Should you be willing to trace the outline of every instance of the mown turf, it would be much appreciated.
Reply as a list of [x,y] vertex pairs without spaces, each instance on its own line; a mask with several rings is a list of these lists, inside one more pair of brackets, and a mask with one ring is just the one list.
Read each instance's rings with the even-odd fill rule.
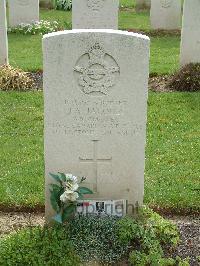
[[43,101],[41,93],[16,93],[0,92],[0,111],[1,115],[0,120],[0,170],[0,203],[30,205],[43,202],[44,198],[43,193],[44,186],[43,173],[44,164],[43,159]]
[[[35,36],[26,36],[19,34],[9,34],[9,56],[10,64],[16,67],[18,66],[26,71],[35,71],[39,70],[43,68],[42,61],[42,36],[39,35]],[[151,37],[151,52],[150,69],[151,73],[165,74],[169,74],[178,69],[179,65],[180,37],[174,36],[166,36],[160,37]],[[145,12],[135,13],[134,9],[125,11],[121,11],[119,17],[119,28],[128,30],[133,29],[141,31],[149,31],[150,29],[149,12]],[[69,28],[69,24],[71,23],[71,12],[60,11],[54,10],[49,10],[41,9],[40,14],[41,19],[52,21],[57,20],[62,28]],[[124,1],[128,7],[129,2]]]
[[200,93],[151,93],[149,100],[148,125],[146,172],[145,192],[145,202],[152,204],[167,207],[191,209],[200,208],[199,204],[200,200],[200,129],[199,131],[200,119],[199,113],[200,107]]
[[[200,93],[155,93],[151,92],[149,98],[147,148],[146,155],[145,192],[145,202],[149,204],[165,207],[192,209],[199,209],[200,195],[199,191],[200,187],[199,172],[200,174],[200,130],[199,132],[200,118],[199,114],[200,106]],[[33,206],[44,203],[44,177],[43,142],[43,98],[41,92],[18,93],[0,92],[0,110],[1,114],[0,121],[0,184],[0,204]]]
[[[18,34],[9,34],[9,51],[10,55],[9,60],[10,60],[10,64],[16,67],[18,66],[26,71],[35,71],[39,70],[43,68],[42,61],[42,52],[41,41],[42,37],[40,35],[34,36],[26,36]],[[179,63],[179,53],[180,37],[175,37],[166,36],[164,37],[151,37],[151,48],[150,73],[156,73],[160,74],[171,73],[178,69]],[[19,48],[23,46],[23,49]]]

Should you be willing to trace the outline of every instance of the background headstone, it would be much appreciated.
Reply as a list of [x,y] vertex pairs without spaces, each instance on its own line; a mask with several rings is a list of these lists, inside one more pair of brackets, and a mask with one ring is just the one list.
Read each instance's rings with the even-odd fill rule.
[[181,49],[181,64],[182,66],[189,63],[200,63],[200,0],[185,0],[184,3],[183,23],[182,28]]
[[168,30],[179,29],[181,24],[181,0],[151,0],[151,8],[150,15],[151,25],[152,29],[163,29]]
[[48,220],[53,214],[49,198],[49,183],[53,182],[48,173],[55,173],[59,172],[72,173],[80,177],[84,176],[87,178],[85,186],[91,189],[95,192],[93,199],[125,199],[130,204],[141,204],[143,200],[144,173],[146,127],[147,97],[149,58],[149,38],[142,35],[120,31],[106,30],[74,30],[46,35],[43,40],[44,66],[45,124],[45,157],[46,191],[46,215]]
[[37,21],[39,21],[39,0],[9,0],[9,26],[12,27],[19,25],[21,23],[29,23]]
[[75,29],[118,29],[118,18],[119,0],[73,0],[72,3],[72,28]]
[[149,9],[150,9],[151,5],[151,0],[136,0],[136,10],[146,9],[144,8]]
[[7,32],[7,28],[6,11],[6,1],[4,0],[0,0],[0,65],[8,64],[8,47]]

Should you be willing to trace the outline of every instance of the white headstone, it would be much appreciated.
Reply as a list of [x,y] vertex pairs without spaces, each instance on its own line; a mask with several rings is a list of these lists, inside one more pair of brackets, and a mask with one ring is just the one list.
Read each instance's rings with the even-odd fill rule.
[[144,173],[146,127],[147,97],[149,58],[149,38],[139,34],[110,30],[74,30],[48,34],[43,38],[44,70],[45,120],[45,163],[46,185],[46,215],[49,219],[53,214],[49,198],[49,183],[54,183],[48,174],[60,172],[71,173],[80,177],[85,176],[87,179],[85,185],[95,192],[92,198],[97,199],[125,199],[130,204],[141,204],[143,200]]
[[0,65],[8,64],[8,47],[7,32],[7,28],[6,11],[6,1],[4,0],[0,0]]
[[72,5],[72,28],[75,29],[118,29],[118,16],[119,0],[73,0]]
[[150,13],[151,27],[154,29],[162,29],[169,30],[178,29],[180,28],[181,20],[181,0],[151,0],[151,9]]
[[200,0],[185,0],[184,3],[183,24],[182,29],[181,50],[181,64],[182,66],[189,63],[200,63]]
[[9,23],[10,27],[13,27],[18,25],[21,23],[31,23],[37,21],[39,21],[39,0],[9,0]]
[[138,10],[148,8],[152,7],[151,6],[151,0],[136,0],[136,9]]

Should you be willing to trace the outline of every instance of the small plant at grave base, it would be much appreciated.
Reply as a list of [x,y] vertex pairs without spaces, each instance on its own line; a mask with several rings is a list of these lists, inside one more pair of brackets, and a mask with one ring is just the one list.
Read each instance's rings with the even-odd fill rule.
[[63,10],[67,11],[72,9],[72,0],[55,0],[55,8],[59,10]]
[[25,91],[33,89],[35,86],[33,79],[25,72],[23,70],[15,68],[9,65],[2,65],[4,66],[0,66],[0,90],[5,91],[15,91],[13,90],[20,91]]
[[50,199],[52,207],[56,212],[57,214],[52,219],[59,223],[63,223],[67,221],[69,217],[75,213],[77,206],[77,200],[82,199],[83,199],[83,195],[87,194],[93,194],[93,192],[89,189],[85,187],[80,186],[80,185],[86,178],[82,177],[80,181],[80,183],[77,177],[72,175],[73,174],[66,174],[62,173],[54,174],[50,173],[51,177],[60,184],[59,185],[55,184],[50,184],[51,187],[50,192]]
[[127,217],[122,218],[118,223],[119,227],[118,235],[121,240],[123,244],[125,243],[131,247],[130,249],[129,260],[131,265],[150,266],[162,265],[164,266],[169,265],[189,266],[188,259],[182,260],[177,257],[176,259],[164,257],[164,251],[166,248],[171,249],[175,248],[179,242],[179,235],[177,227],[169,221],[163,218],[158,214],[154,212],[150,209],[146,207],[140,209],[139,213],[137,218]]
[[78,215],[66,225],[69,233],[69,238],[71,241],[76,252],[80,257],[83,262],[91,262],[90,266],[91,265],[96,265],[93,261],[97,261],[103,265],[112,265],[122,260],[127,258],[129,247],[126,243],[124,245],[120,240],[118,234],[118,222],[121,218],[115,216],[83,215]]
[[58,31],[59,29],[59,23],[56,21],[51,22],[42,20],[41,21],[30,23],[22,23],[15,27],[9,29],[8,31],[12,33],[20,33],[26,35],[32,35],[41,34],[41,35],[49,33]]

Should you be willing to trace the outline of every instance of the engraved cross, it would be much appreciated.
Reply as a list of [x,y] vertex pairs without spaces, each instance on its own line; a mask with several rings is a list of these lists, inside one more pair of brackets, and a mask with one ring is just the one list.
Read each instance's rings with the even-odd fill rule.
[[111,163],[112,159],[112,157],[104,158],[99,158],[98,153],[98,141],[100,140],[92,140],[93,144],[93,158],[83,158],[79,157],[80,162],[83,163],[91,163],[93,164],[95,179],[94,192],[97,192],[98,173],[98,163],[100,162]]

